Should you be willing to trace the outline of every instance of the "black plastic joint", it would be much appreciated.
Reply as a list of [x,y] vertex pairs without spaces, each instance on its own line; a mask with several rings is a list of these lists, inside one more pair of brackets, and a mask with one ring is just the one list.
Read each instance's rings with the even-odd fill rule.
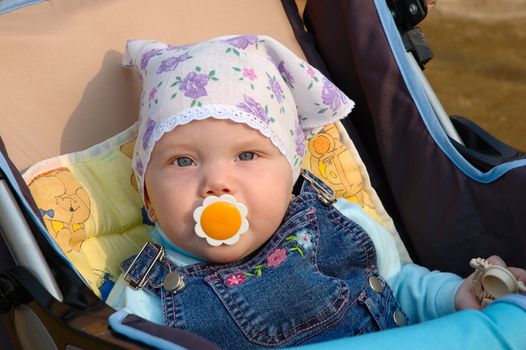
[[411,29],[404,33],[402,37],[406,50],[412,53],[419,65],[421,69],[424,69],[425,64],[433,57],[432,51],[423,33],[419,27],[414,27],[416,28]]

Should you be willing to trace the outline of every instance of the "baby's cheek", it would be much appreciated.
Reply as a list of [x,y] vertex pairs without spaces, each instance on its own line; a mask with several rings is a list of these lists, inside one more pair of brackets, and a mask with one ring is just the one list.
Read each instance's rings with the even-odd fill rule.
[[[276,210],[274,207],[273,210],[269,210],[256,220],[254,220],[254,225],[253,229],[258,231],[259,234],[270,238],[271,235],[276,232],[279,226],[282,221],[284,216],[284,212],[280,210]],[[250,220],[249,223],[250,226]]]
[[179,225],[175,228],[173,227],[168,230],[163,230],[172,243],[181,248],[188,250],[188,244],[191,242],[195,235],[193,230],[193,226],[183,226]]
[[194,225],[191,213],[183,212],[182,208],[175,206],[165,207],[156,212],[158,223],[163,231],[170,239],[175,240],[176,238],[181,239],[186,239],[193,230]]

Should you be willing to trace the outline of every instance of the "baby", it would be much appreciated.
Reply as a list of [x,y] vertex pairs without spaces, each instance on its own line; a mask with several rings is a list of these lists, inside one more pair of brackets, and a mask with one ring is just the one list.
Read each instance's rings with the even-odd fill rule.
[[[124,59],[125,64],[137,72],[143,83],[138,136],[133,158],[134,170],[149,219],[155,223],[151,240],[138,255],[123,262],[123,272],[106,302],[117,308],[124,308],[154,322],[187,330],[207,338],[225,349],[249,349],[267,346],[291,346],[368,333],[434,318],[465,308],[480,308],[480,302],[473,292],[471,278],[464,280],[454,274],[434,272],[413,264],[402,264],[393,237],[355,204],[342,199],[336,200],[330,188],[306,171],[301,193],[294,198],[291,189],[300,175],[306,139],[322,127],[348,116],[354,103],[319,72],[272,38],[252,35],[221,37],[194,45],[174,46],[148,41],[129,41]],[[526,272],[513,269],[517,276]]]

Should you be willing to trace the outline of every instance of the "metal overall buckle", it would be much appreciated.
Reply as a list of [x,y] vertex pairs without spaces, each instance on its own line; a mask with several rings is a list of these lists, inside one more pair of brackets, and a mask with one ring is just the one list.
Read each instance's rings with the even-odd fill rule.
[[[124,281],[133,288],[137,290],[142,288],[146,285],[148,276],[154,265],[164,257],[164,248],[160,245],[156,243],[148,241],[144,245],[141,250],[136,256],[126,271],[124,277]],[[131,278],[130,273],[138,260],[142,255],[146,253],[147,248],[151,248],[157,251],[156,255],[151,260],[140,279],[139,282],[136,282]]]
[[[134,259],[126,271],[124,277],[124,281],[130,286],[136,290],[143,288],[148,281],[148,276],[154,267],[156,263],[163,263],[169,271],[164,278],[163,282],[159,284],[150,283],[153,288],[158,288],[162,287],[167,291],[175,294],[185,287],[184,277],[176,270],[172,270],[170,264],[168,264],[164,261],[165,251],[162,246],[154,242],[148,241],[144,245],[138,255]],[[142,274],[139,282],[135,282],[131,277],[130,274],[136,263],[144,253],[153,249],[156,252],[153,258],[146,256],[150,260],[147,267]]]
[[306,180],[313,186],[318,193],[317,197],[321,200],[323,204],[327,205],[331,205],[337,201],[335,196],[324,188],[319,184],[316,181],[308,172],[303,169],[302,168],[301,174],[304,178]]

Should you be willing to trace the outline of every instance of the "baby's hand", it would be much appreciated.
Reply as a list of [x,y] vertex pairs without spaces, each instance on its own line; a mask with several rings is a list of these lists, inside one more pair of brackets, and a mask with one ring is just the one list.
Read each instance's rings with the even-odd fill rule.
[[[455,306],[457,310],[468,309],[481,309],[482,307],[480,301],[475,294],[473,286],[473,279],[476,273],[476,271],[464,280],[456,294],[455,299]],[[492,256],[486,260],[491,264],[506,267],[514,275],[517,280],[526,283],[526,270],[519,268],[511,267],[507,267],[504,261],[500,257],[496,256]]]

